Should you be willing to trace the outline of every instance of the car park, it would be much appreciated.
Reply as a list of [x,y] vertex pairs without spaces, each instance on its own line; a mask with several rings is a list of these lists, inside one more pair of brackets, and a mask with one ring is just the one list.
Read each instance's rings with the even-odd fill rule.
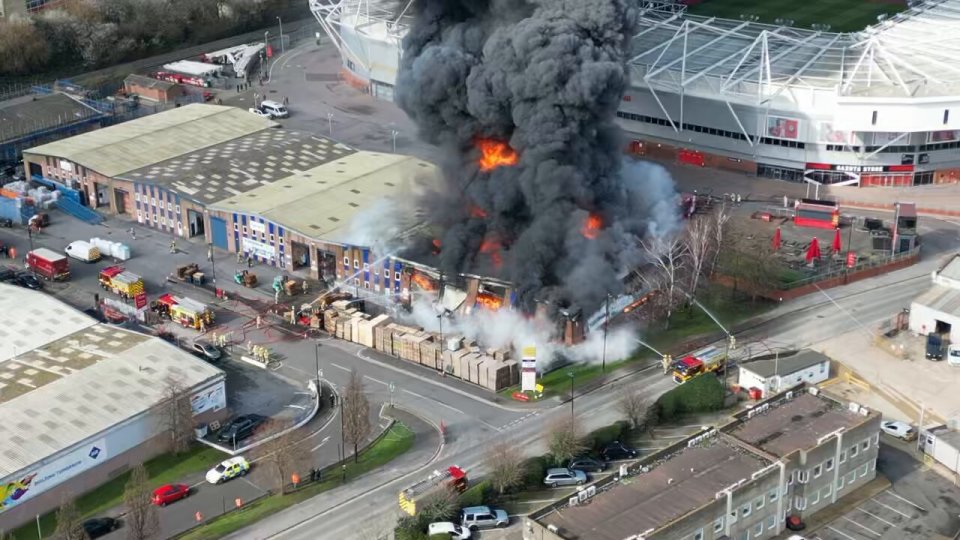
[[932,333],[927,336],[925,355],[926,359],[933,360],[943,360],[943,342],[942,337],[938,334]]
[[243,456],[239,456],[225,460],[207,472],[205,478],[210,484],[218,484],[240,476],[246,475],[250,468],[249,462]]
[[235,443],[243,440],[252,435],[256,429],[265,421],[264,417],[256,414],[240,415],[221,428],[217,435],[217,439],[222,443]]
[[202,358],[211,362],[215,362],[219,361],[222,355],[222,351],[214,345],[208,342],[199,340],[194,342],[190,345],[193,353]]
[[598,473],[604,471],[607,466],[605,462],[588,456],[583,456],[574,458],[568,463],[567,468],[574,470],[578,470],[587,473]]
[[917,437],[917,432],[910,424],[900,421],[882,421],[880,427],[882,431],[887,434],[905,441],[914,441]]
[[584,484],[587,480],[586,474],[580,470],[573,470],[566,468],[551,468],[546,471],[546,475],[544,479],[544,484],[550,487],[553,487]]
[[451,522],[436,522],[428,524],[428,534],[432,539],[435,535],[440,536],[449,536],[450,538],[463,540],[471,538],[471,530]]
[[509,523],[509,517],[506,511],[499,509],[494,509],[488,506],[464,507],[461,512],[460,526],[472,530],[476,530],[483,528],[506,527]]
[[627,446],[619,441],[614,441],[604,446],[600,453],[602,458],[607,461],[611,461],[633,459],[638,457],[638,453],[637,450]]
[[171,503],[187,497],[190,491],[190,487],[185,484],[166,484],[154,490],[152,496],[152,503],[159,506],[165,506]]
[[120,527],[120,523],[117,519],[109,517],[104,517],[102,518],[95,518],[84,521],[82,525],[85,535],[92,539],[106,535]]

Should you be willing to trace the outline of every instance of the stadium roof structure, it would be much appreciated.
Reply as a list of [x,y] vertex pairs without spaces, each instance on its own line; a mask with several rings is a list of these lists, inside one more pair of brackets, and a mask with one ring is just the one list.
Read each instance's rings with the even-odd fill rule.
[[631,70],[634,84],[656,91],[697,94],[737,102],[764,105],[797,102],[796,92],[834,95],[838,97],[934,97],[960,94],[960,46],[952,38],[960,26],[960,0],[924,0],[916,3],[910,8],[859,32],[845,33],[762,24],[748,21],[690,16],[661,9],[643,10],[632,45]]

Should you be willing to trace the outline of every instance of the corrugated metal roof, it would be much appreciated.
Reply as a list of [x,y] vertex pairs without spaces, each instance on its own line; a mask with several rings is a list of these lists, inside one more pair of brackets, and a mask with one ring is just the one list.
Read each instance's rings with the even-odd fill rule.
[[409,193],[436,180],[439,171],[435,165],[409,156],[368,152],[358,152],[223,201],[212,206],[221,210],[259,215],[309,237],[340,243],[358,243],[352,238],[351,222],[361,211],[370,211],[373,202]]
[[829,362],[830,358],[814,350],[802,350],[794,353],[782,354],[778,357],[766,354],[763,358],[741,363],[740,368],[754,373],[763,378],[771,377],[775,375],[786,376],[823,362]]
[[0,142],[13,141],[27,136],[35,132],[59,126],[61,127],[83,121],[106,116],[105,114],[74,98],[62,93],[56,93],[46,96],[32,96],[8,101],[0,105]]
[[204,104],[191,104],[185,106],[25,150],[24,153],[64,158],[109,177],[117,176],[127,172],[269,128],[279,126],[275,122],[258,117],[238,108]]
[[[123,421],[141,414],[162,402],[166,380],[173,377],[189,388],[223,377],[222,371],[159,339],[95,322],[74,332],[51,334],[47,341],[0,363],[0,480],[15,473],[25,474],[38,462],[70,448]],[[0,284],[0,297],[9,300],[14,297],[22,307],[12,311],[0,308],[0,328],[5,328],[20,316],[45,303],[44,296],[68,311],[75,310],[41,293]],[[59,313],[45,313],[46,320],[63,324]]]
[[[28,291],[10,284],[0,283],[0,367],[4,361],[19,354],[23,354],[47,343],[98,324],[96,320],[60,302],[53,297],[43,293]],[[61,254],[50,252],[54,256],[63,256]],[[2,399],[2,387],[0,387],[0,402]],[[4,377],[0,376],[1,383]]]
[[956,255],[940,270],[939,274],[943,277],[954,280],[960,281],[960,255]]
[[931,289],[915,299],[914,302],[940,312],[951,315],[960,316],[960,290],[938,285],[934,285]]

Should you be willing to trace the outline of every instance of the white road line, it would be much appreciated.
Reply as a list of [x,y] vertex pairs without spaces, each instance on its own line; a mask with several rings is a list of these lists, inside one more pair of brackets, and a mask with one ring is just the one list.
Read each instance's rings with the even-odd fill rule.
[[895,493],[895,492],[889,490],[884,492],[891,495],[907,503],[921,511],[926,513],[926,509]]
[[850,540],[857,540],[857,539],[843,532],[838,530],[833,527],[828,525],[827,528],[836,533]]
[[314,452],[323,446],[330,438],[330,436],[326,436],[321,442],[312,448],[311,447],[310,453]]
[[890,526],[891,527],[895,528],[898,527],[894,524],[862,508],[858,508],[856,509]]
[[289,404],[288,407],[290,408],[294,408],[300,410],[305,410],[306,408],[305,406],[294,404]]
[[882,537],[882,534],[875,531],[845,516],[841,518],[861,528],[878,537]]
[[331,362],[330,361],[330,365],[334,367],[348,372],[352,371],[351,369],[347,368],[335,363]]
[[903,516],[908,519],[912,519],[913,516],[904,513],[894,508],[879,501],[874,497],[870,501]]
[[[463,411],[452,406],[446,404],[439,401],[434,400],[430,400],[442,406],[459,413],[462,414],[467,415]],[[482,420],[479,421],[483,422]]]
[[402,390],[406,393],[422,399],[429,399],[419,394],[406,389],[404,389]]
[[364,375],[363,378],[385,386],[388,386],[388,384],[378,379],[371,377],[367,375]]

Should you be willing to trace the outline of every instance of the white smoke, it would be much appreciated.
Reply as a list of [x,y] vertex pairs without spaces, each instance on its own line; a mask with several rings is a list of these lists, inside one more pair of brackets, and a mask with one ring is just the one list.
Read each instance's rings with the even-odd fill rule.
[[[555,331],[555,326],[552,322],[539,318],[528,318],[516,311],[508,309],[494,311],[478,309],[469,315],[449,315],[442,318],[442,330],[445,337],[461,335],[468,340],[475,340],[482,349],[493,348],[509,348],[514,351],[516,360],[524,347],[535,346],[537,351],[538,369],[548,369],[551,363],[561,357],[577,362],[590,363],[600,363],[603,356],[603,331],[591,332],[584,342],[571,346],[564,345]],[[620,326],[608,332],[606,346],[606,359],[608,363],[627,358],[637,346],[637,331]],[[439,332],[441,325],[438,306],[427,298],[414,298],[408,322],[432,332]]]

